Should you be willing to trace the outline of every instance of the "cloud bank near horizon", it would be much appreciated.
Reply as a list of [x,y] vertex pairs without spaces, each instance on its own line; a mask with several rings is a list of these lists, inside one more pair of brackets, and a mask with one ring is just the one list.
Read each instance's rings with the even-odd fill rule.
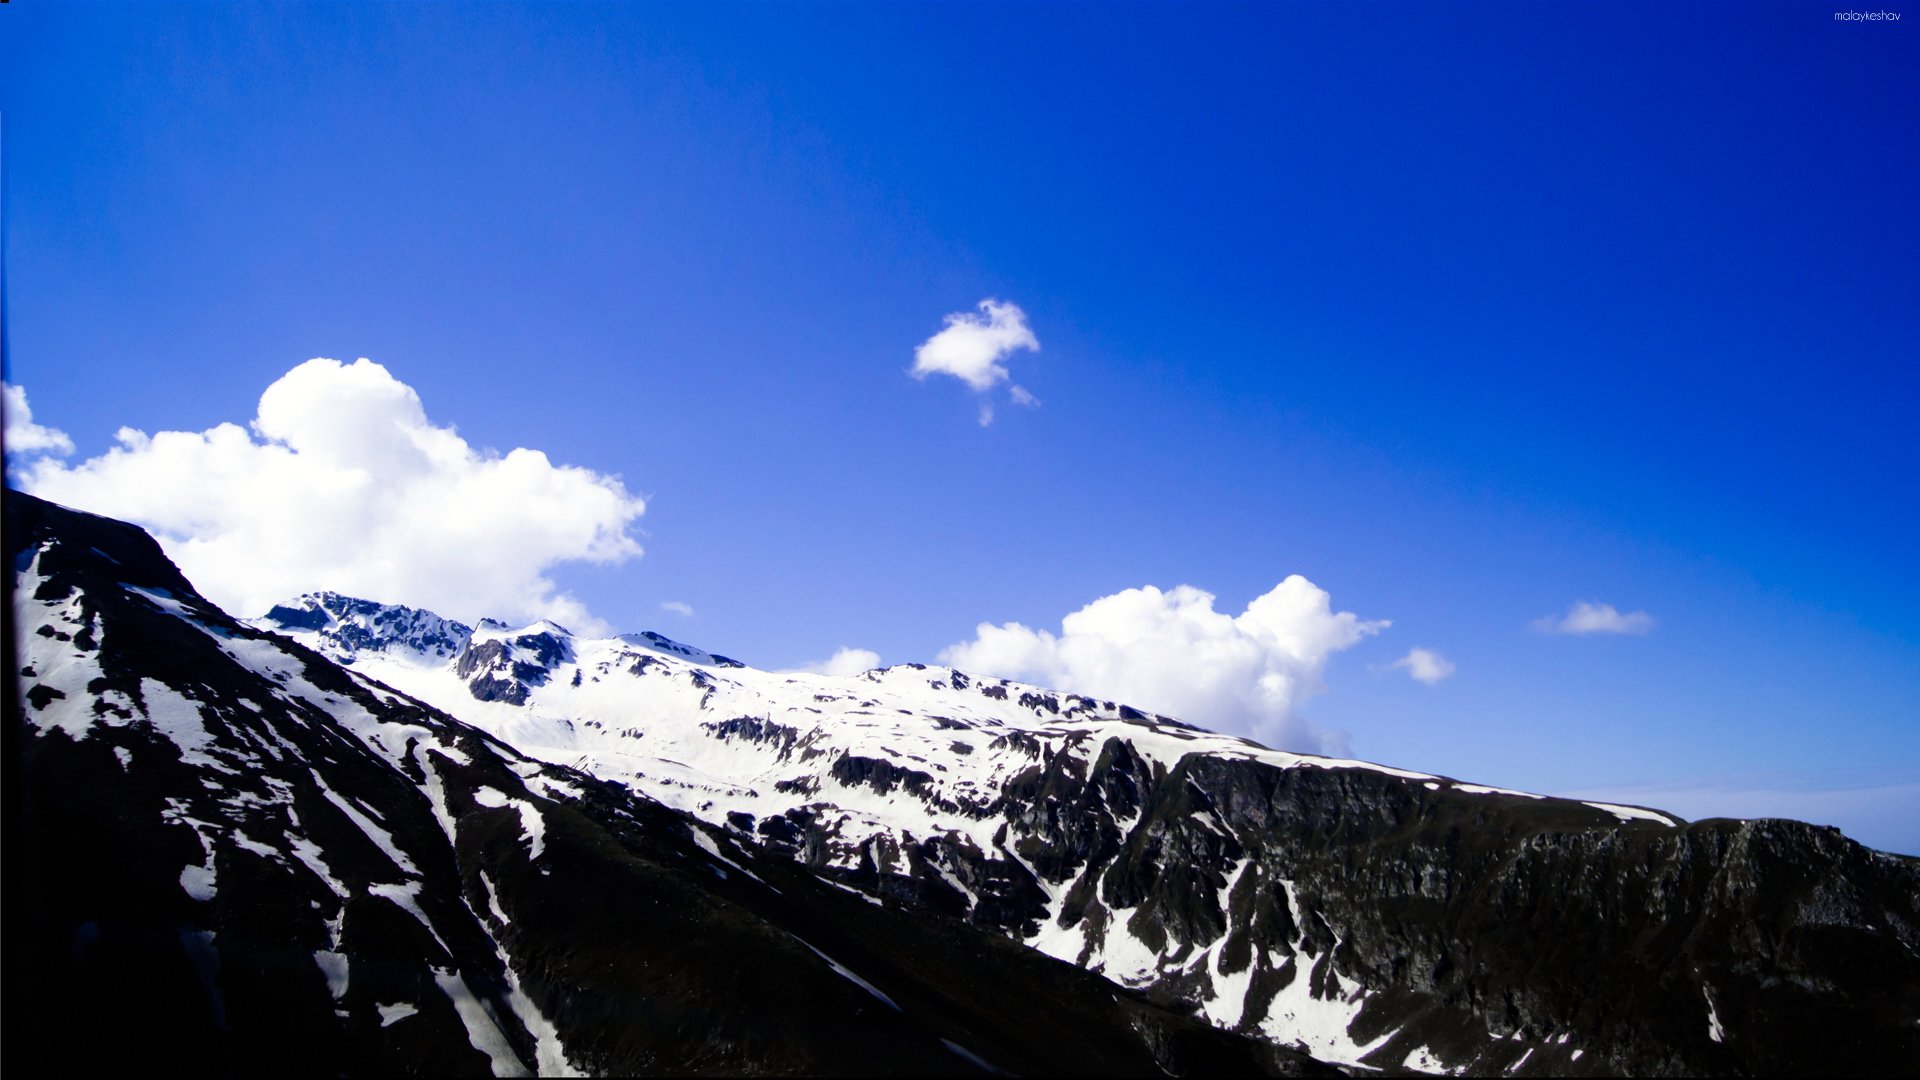
[[1390,626],[1387,620],[1364,621],[1350,612],[1333,612],[1328,594],[1300,575],[1291,575],[1235,616],[1214,609],[1215,596],[1187,584],[1165,591],[1153,586],[1129,589],[1096,600],[1063,618],[1059,634],[1014,623],[977,625],[975,638],[942,651],[940,661],[973,673],[1020,680],[1132,705],[1291,751],[1345,754],[1345,735],[1313,728],[1298,712],[1303,701],[1325,689],[1322,675],[1331,656]]
[[419,606],[458,618],[552,619],[584,633],[610,630],[546,575],[565,562],[620,563],[642,554],[629,529],[646,507],[616,476],[554,463],[543,452],[519,447],[505,454],[473,448],[450,427],[430,422],[418,394],[381,365],[363,358],[349,365],[319,357],[294,367],[266,389],[248,428],[227,422],[203,432],[120,430],[112,450],[74,465],[58,459],[72,447],[54,445],[19,469],[22,489],[53,501],[134,522],[148,528],[183,571],[210,599],[238,615],[254,615],[299,592],[322,589]]

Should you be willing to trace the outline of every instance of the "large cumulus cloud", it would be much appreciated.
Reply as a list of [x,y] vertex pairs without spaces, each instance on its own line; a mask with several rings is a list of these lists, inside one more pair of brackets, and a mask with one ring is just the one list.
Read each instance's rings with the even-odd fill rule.
[[1059,634],[1014,623],[978,625],[974,639],[950,647],[941,654],[942,661],[967,671],[1026,681],[1131,704],[1225,732],[1246,735],[1273,747],[1310,752],[1343,752],[1343,739],[1311,727],[1297,711],[1303,700],[1325,688],[1321,678],[1329,657],[1390,625],[1384,620],[1365,622],[1351,612],[1333,612],[1328,593],[1295,574],[1251,602],[1237,617],[1214,609],[1215,596],[1186,584],[1166,591],[1149,585],[1100,598],[1063,618]]
[[503,454],[473,448],[450,427],[430,422],[417,393],[378,363],[313,359],[294,368],[266,389],[249,429],[227,422],[203,432],[120,430],[112,450],[76,465],[46,456],[22,468],[23,487],[44,498],[145,525],[204,594],[237,614],[256,614],[294,593],[321,588],[420,606],[458,617],[552,618],[582,631],[607,629],[546,575],[553,567],[574,560],[613,564],[641,554],[628,530],[645,506],[616,477],[553,462],[541,451],[521,448]]

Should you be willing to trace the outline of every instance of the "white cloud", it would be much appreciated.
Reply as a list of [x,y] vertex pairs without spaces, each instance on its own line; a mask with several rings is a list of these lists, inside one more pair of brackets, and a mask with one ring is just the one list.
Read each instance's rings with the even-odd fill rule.
[[1534,630],[1549,633],[1582,635],[1598,633],[1640,635],[1648,633],[1654,627],[1655,619],[1645,611],[1622,613],[1609,604],[1599,604],[1583,601],[1573,605],[1565,615],[1560,617],[1546,616],[1532,623]]
[[1029,408],[1038,408],[1041,403],[1036,397],[1023,387],[1016,384],[1009,387],[1009,397],[1014,404]]
[[26,489],[54,501],[137,522],[156,534],[171,557],[207,596],[239,615],[251,615],[304,590],[325,589],[430,608],[452,617],[552,618],[584,633],[607,629],[545,575],[553,566],[572,561],[615,564],[641,554],[628,529],[645,507],[616,477],[551,462],[543,452],[522,448],[503,455],[474,449],[452,429],[429,422],[417,393],[377,363],[313,359],[294,368],[264,391],[251,431],[227,422],[205,432],[119,430],[117,447],[75,466],[43,458],[25,470]]
[[[1018,349],[1037,351],[1041,345],[1027,324],[1023,310],[1011,303],[987,298],[978,305],[980,314],[965,312],[948,314],[944,328],[917,347],[911,374],[922,381],[930,374],[947,374],[962,380],[976,392],[985,393],[1011,376],[1003,361]],[[1016,384],[1008,392],[1013,403],[1031,408],[1039,403],[1032,394]],[[978,415],[981,426],[991,425],[995,414],[991,403],[983,402]]]
[[691,618],[694,614],[694,608],[689,604],[682,601],[669,600],[660,602],[659,608],[663,611]]
[[1389,670],[1404,669],[1415,680],[1428,685],[1435,685],[1455,672],[1455,665],[1433,650],[1415,646],[1403,657],[1389,665]]
[[870,650],[842,647],[826,660],[805,664],[795,668],[781,669],[785,672],[798,672],[841,676],[858,674],[881,666],[879,654]]
[[1363,621],[1350,612],[1333,613],[1328,593],[1295,574],[1250,603],[1238,617],[1214,610],[1214,595],[1185,584],[1164,592],[1149,585],[1104,597],[1063,618],[1060,635],[1015,623],[978,625],[975,640],[954,645],[940,655],[944,663],[983,675],[1012,678],[1124,703],[1284,748],[1314,752],[1340,752],[1340,737],[1312,729],[1296,712],[1302,701],[1323,689],[1322,672],[1331,655],[1390,625],[1386,620]]
[[4,389],[4,421],[6,450],[11,454],[52,454],[67,455],[73,453],[75,448],[70,438],[62,431],[33,423],[31,410],[24,388],[13,384],[0,384]]

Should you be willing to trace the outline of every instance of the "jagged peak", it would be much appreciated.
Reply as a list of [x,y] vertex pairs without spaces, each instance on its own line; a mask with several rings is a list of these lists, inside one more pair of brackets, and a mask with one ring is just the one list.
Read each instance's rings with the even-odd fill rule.
[[483,618],[474,630],[472,636],[475,641],[502,639],[512,640],[527,637],[547,636],[560,640],[572,640],[577,636],[568,628],[551,620],[541,619],[530,624],[518,626],[497,619]]
[[303,593],[282,604],[274,605],[264,616],[248,621],[254,626],[271,631],[311,637],[320,651],[348,658],[368,651],[415,657],[421,660],[444,661],[461,652],[474,631],[467,625],[425,609],[379,602],[323,590]]
[[742,662],[679,642],[653,631],[644,631],[639,633],[619,635],[618,641],[665,654],[700,665],[727,668],[742,668],[746,666]]

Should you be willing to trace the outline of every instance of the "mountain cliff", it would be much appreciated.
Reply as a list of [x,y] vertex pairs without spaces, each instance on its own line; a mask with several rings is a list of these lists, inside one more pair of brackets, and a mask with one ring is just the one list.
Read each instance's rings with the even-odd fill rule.
[[[1868,850],[1831,830],[1785,821],[1682,821],[1654,810],[1538,797],[1370,763],[1283,753],[1116,703],[916,664],[839,677],[768,672],[653,634],[584,639],[555,624],[467,626],[421,611],[323,593],[293,599],[248,625],[206,603],[139,530],[8,493],[6,551],[12,560],[37,967],[51,991],[32,1030],[103,1070],[153,1056],[228,1071],[294,1067],[311,1071],[1115,1072],[1346,1070],[1517,1075],[1905,1073],[1920,1056],[1920,861]],[[103,1016],[133,1025],[143,1041],[99,1040]]]
[[[1830,830],[1787,821],[1686,821],[1646,808],[1548,798],[1368,763],[1279,752],[1115,703],[913,663],[842,677],[759,671],[653,635],[591,640],[545,622],[526,628],[484,625],[452,662],[419,661],[408,649],[360,648],[353,667],[432,702],[532,754],[642,791],[841,884],[902,908],[946,913],[1074,963],[1229,1029],[1355,1066],[1432,1072],[1594,1074],[1811,1072],[1842,1059],[1859,1071],[1897,1071],[1920,1056],[1920,861],[1871,851]],[[329,649],[336,630],[267,620],[260,623]]]
[[[22,739],[9,816],[25,842],[9,847],[9,1059],[60,1074],[639,1074],[1326,1073],[1306,1056],[1229,1034],[955,919],[875,905],[790,861],[616,784],[535,758],[294,642],[242,625],[202,599],[139,529],[7,493],[6,522],[20,700],[9,703],[8,723]],[[359,625],[404,638],[415,660],[435,657],[445,626],[423,616],[387,617],[365,605],[340,604],[329,626]]]

